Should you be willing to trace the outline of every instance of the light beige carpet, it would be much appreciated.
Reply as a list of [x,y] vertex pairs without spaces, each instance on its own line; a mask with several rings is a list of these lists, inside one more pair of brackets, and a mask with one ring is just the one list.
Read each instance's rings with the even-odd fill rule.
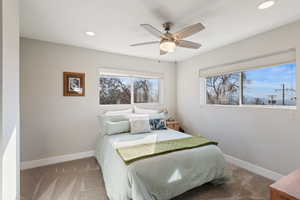
[[[42,167],[21,171],[21,192],[22,200],[108,200],[106,194],[101,172],[95,158],[89,158]],[[230,181],[222,185],[216,186],[209,184],[196,188],[174,199],[175,200],[265,200],[269,199],[269,193],[268,186],[273,182],[269,180],[232,165],[228,165],[232,170],[233,175]]]

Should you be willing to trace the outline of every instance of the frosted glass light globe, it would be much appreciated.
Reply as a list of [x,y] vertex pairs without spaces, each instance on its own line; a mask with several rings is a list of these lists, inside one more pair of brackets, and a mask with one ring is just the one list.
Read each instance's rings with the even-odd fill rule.
[[176,46],[175,42],[171,41],[163,41],[162,43],[161,41],[160,48],[161,50],[167,52],[174,52],[174,51],[176,47]]

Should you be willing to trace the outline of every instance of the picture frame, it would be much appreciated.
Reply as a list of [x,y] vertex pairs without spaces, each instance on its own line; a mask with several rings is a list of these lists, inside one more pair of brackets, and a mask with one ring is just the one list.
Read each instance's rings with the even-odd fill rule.
[[85,73],[73,72],[63,72],[63,83],[64,81],[63,94],[65,96],[85,96]]

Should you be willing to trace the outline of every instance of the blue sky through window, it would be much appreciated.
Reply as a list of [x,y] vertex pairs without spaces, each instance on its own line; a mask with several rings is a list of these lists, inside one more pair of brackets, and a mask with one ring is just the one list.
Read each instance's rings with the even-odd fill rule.
[[285,105],[296,105],[296,66],[295,62],[290,64],[284,64],[276,66],[257,69],[251,70],[245,72],[246,80],[244,83],[244,104],[270,104],[283,105],[283,84],[285,88],[285,96],[284,94]]

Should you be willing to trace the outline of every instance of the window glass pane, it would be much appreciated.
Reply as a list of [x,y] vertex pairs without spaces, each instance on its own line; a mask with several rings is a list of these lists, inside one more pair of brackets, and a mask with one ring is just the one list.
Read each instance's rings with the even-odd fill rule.
[[100,77],[100,103],[101,105],[108,104],[130,104],[131,102],[131,79],[127,77]]
[[232,74],[228,74],[220,75],[212,77],[208,77],[206,80],[206,100],[207,104],[211,104],[232,105],[237,105],[239,104],[240,84],[240,73],[230,73]]
[[134,103],[158,103],[159,101],[159,84],[160,80],[158,79],[151,79],[139,78],[135,78],[134,81]]
[[243,103],[250,105],[277,105],[296,106],[296,64],[292,63],[293,64],[286,64],[247,71],[243,73]]

